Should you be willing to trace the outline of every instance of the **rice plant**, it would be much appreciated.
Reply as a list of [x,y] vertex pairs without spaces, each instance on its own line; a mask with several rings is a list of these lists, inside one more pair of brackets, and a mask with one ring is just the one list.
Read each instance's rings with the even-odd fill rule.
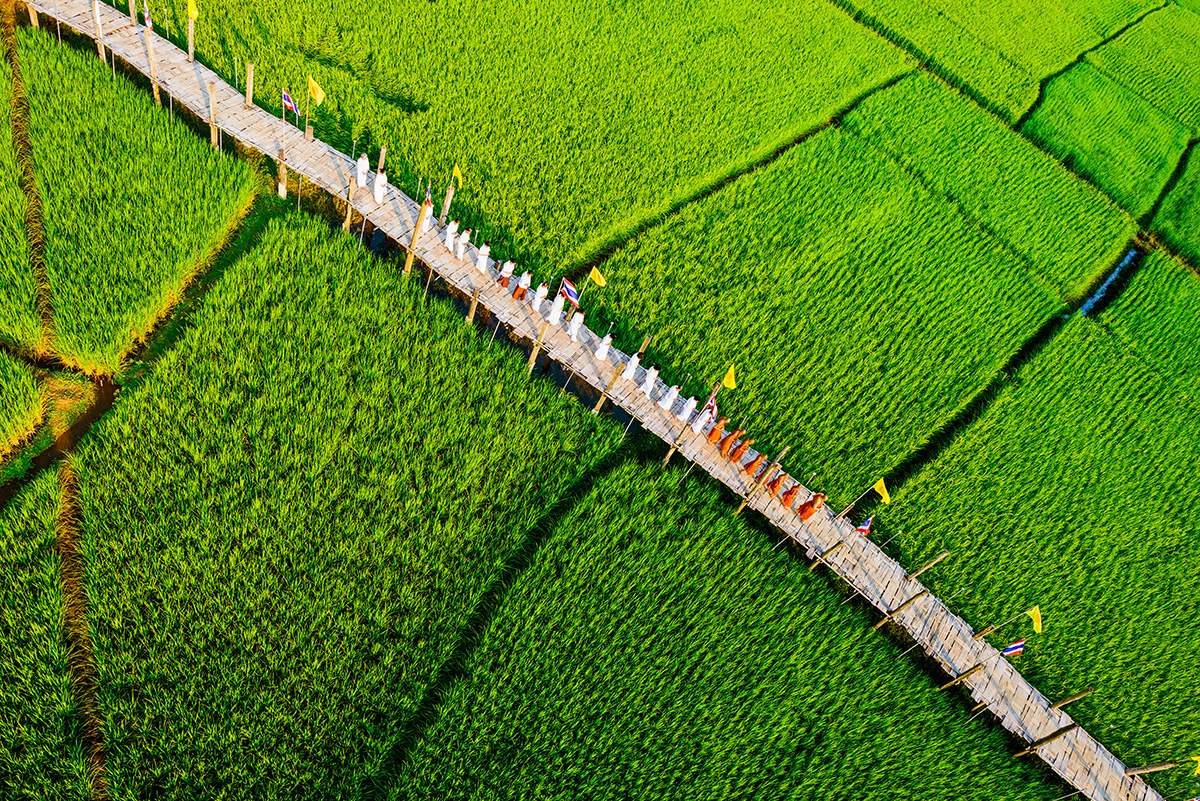
[[46,31],[21,28],[19,35],[21,62],[31,106],[33,147],[38,183],[44,204],[47,260],[59,356],[67,363],[91,373],[119,372],[125,355],[147,334],[175,302],[189,279],[203,267],[233,221],[246,209],[256,185],[249,168],[241,161],[220,156],[154,104],[147,94],[126,80],[114,79],[96,57],[58,44]]
[[14,448],[34,431],[43,419],[46,404],[42,390],[31,370],[25,365],[0,352],[0,464],[5,462]]
[[126,390],[77,451],[82,509],[80,525],[90,584],[92,626],[115,797],[338,798],[353,797],[390,748],[475,615],[490,586],[565,491],[620,440],[620,429],[590,415],[555,385],[526,378],[523,358],[498,344],[492,348],[446,304],[422,301],[422,285],[362,253],[355,240],[299,215],[271,223],[256,248],[233,263],[206,296],[185,334],[144,381]]
[[[996,398],[984,416],[907,485],[883,518],[889,531],[904,530],[895,543],[903,562],[913,564],[945,548],[955,556],[931,573],[928,585],[939,595],[967,585],[974,589],[960,600],[965,618],[979,628],[1039,603],[1046,623],[1042,636],[1031,633],[1020,670],[1049,697],[1061,697],[1095,686],[1096,694],[1073,708],[1071,713],[1130,766],[1165,762],[1169,753],[1191,753],[1200,737],[1200,713],[1191,701],[1198,679],[1194,656],[1200,649],[1195,588],[1200,581],[1200,496],[1194,470],[1200,414],[1200,357],[1195,349],[1200,278],[1160,254],[1152,254],[1123,296],[1096,320],[1074,319]],[[1191,779],[1183,770],[1152,776],[1152,783],[1169,797],[1194,793]]]
[[87,766],[81,751],[79,720],[71,690],[67,651],[63,637],[63,608],[59,582],[59,560],[54,545],[58,490],[54,471],[45,471],[0,510],[0,732],[0,785],[6,798],[35,798],[50,801],[84,801],[91,798],[87,780]]
[[1050,799],[1063,794],[1029,762],[1012,760],[1005,735],[981,721],[968,722],[966,706],[950,694],[937,694],[936,684],[885,637],[871,633],[862,612],[839,602],[824,579],[731,515],[711,483],[691,481],[679,487],[680,473],[628,462],[597,484],[553,529],[530,568],[516,582],[407,762],[394,776],[389,799],[426,799],[786,799]]

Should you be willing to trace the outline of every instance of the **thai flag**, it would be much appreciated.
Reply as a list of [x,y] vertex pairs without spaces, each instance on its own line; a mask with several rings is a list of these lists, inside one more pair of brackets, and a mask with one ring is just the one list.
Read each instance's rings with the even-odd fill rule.
[[874,517],[873,515],[855,529],[856,532],[864,536],[869,535],[870,530]]
[[562,281],[561,291],[565,296],[567,300],[573,304],[577,309],[579,306],[579,295],[576,287],[569,281],[564,278]]
[[292,111],[293,113],[298,114],[298,110],[294,102],[285,90],[282,90],[282,96],[283,106],[288,110]]
[[432,204],[431,191],[429,187],[427,187],[427,194],[425,200],[423,204],[429,206],[432,211]]
[[1001,652],[1003,656],[1008,656],[1017,655],[1022,654],[1026,640],[1025,639],[1021,639],[1008,646]]
[[148,6],[148,0],[144,0],[144,12],[145,26],[149,32],[153,32],[153,25]]

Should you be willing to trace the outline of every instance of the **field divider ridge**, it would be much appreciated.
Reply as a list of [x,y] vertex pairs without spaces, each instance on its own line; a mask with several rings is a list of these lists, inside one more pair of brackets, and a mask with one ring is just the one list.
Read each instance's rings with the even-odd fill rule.
[[[490,258],[480,259],[475,245],[467,245],[461,261],[450,252],[436,223],[413,236],[420,207],[415,200],[388,184],[379,204],[365,187],[350,194],[356,163],[321,140],[308,141],[301,130],[256,106],[246,108],[243,96],[214,73],[165,39],[129,23],[128,16],[99,3],[104,44],[136,70],[150,76],[145,36],[154,36],[159,87],[206,121],[214,108],[218,128],[246,147],[281,162],[343,202],[347,202],[386,236],[412,252],[458,294],[477,301],[518,340],[538,340],[549,298],[537,310],[498,284],[498,265]],[[568,331],[569,312],[557,325],[547,325],[541,346],[545,353],[670,446],[678,442],[679,452],[741,497],[811,557],[843,539],[846,545],[830,553],[826,565],[885,615],[927,588],[845,519],[836,518],[827,507],[803,524],[791,505],[782,503],[777,491],[793,487],[800,501],[813,493],[791,478],[747,495],[763,475],[749,476],[743,465],[770,465],[769,456],[748,449],[736,462],[724,457],[707,439],[712,423],[691,427],[696,418],[683,416],[685,398],[665,403],[669,388],[640,365],[630,371],[632,380],[620,378],[633,356],[611,346],[601,359],[602,338],[582,324],[573,337]],[[1075,722],[1040,693],[986,639],[974,640],[974,630],[935,596],[927,593],[898,611],[888,622],[903,629],[953,678],[982,665],[961,683],[973,699],[984,704],[1021,743],[1030,744]],[[1080,727],[1034,751],[1052,770],[1088,798],[1100,801],[1162,801],[1162,797],[1139,776],[1125,776],[1122,762]],[[86,0],[56,0],[53,14],[38,1],[29,0],[30,7],[95,39],[95,32]]]

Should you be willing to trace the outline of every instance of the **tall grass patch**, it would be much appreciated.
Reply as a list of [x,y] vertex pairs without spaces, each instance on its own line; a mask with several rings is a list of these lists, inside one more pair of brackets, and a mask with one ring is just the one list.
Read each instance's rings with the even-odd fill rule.
[[[456,161],[467,179],[452,213],[501,254],[547,272],[580,260],[660,210],[760,158],[831,115],[854,98],[911,67],[908,57],[822,0],[804,0],[783,4],[761,0],[642,0],[626,5],[597,0],[537,0],[519,5],[463,0],[430,3],[426,0],[254,2],[208,0],[197,23],[198,54],[234,83],[234,58],[255,62],[255,95],[262,107],[279,114],[282,87],[304,105],[306,75],[312,74],[328,94],[314,114],[316,134],[343,151],[388,145],[388,177],[405,191],[416,194],[418,177],[435,178],[437,205]],[[184,31],[186,0],[169,2],[172,31]]]
[[60,589],[59,560],[55,547],[55,522],[58,503],[58,487],[53,470],[38,476],[0,509],[0,732],[0,792],[5,798],[56,801],[84,801],[91,798],[82,748],[80,720],[72,694],[63,626],[64,607]]
[[1164,199],[1152,222],[1153,230],[1194,265],[1200,265],[1200,157],[1197,153],[1198,147],[1193,147],[1178,181]]
[[870,631],[861,612],[840,603],[823,578],[740,522],[709,482],[678,484],[680,473],[628,462],[596,485],[557,525],[530,569],[517,580],[389,795],[393,799],[650,799],[807,798],[852,799],[918,798],[930,801],[971,798],[1050,799],[1059,794],[1029,762],[1013,762],[1003,733],[968,719],[963,706],[907,660],[894,661],[901,649]]
[[0,58],[0,209],[4,210],[0,215],[0,338],[20,347],[32,348],[43,340],[35,299],[35,279],[29,259],[29,249],[23,224],[25,201],[19,182],[20,171],[17,164],[12,123],[12,73],[7,58]]
[[157,107],[145,92],[113,74],[88,53],[60,46],[47,31],[23,28],[18,31],[22,67],[30,98],[35,165],[44,205],[47,261],[58,350],[63,361],[91,373],[118,372],[127,353],[175,303],[187,282],[204,264],[231,224],[247,206],[256,184],[245,163],[215,153],[183,125]]
[[350,798],[378,771],[460,637],[504,565],[534,535],[542,515],[620,439],[620,430],[591,416],[555,385],[526,378],[523,358],[498,344],[493,349],[446,304],[422,301],[422,286],[362,252],[352,238],[298,215],[271,222],[258,245],[231,265],[208,293],[179,343],[157,361],[153,375],[127,390],[79,448],[82,544],[89,570],[93,638],[100,675],[99,705],[106,725],[114,798]]
[[[1193,469],[1200,409],[1194,347],[1200,280],[1157,253],[1134,278],[1127,295],[1096,320],[1075,318],[996,398],[983,417],[902,489],[884,518],[890,530],[904,529],[897,541],[902,562],[910,563],[945,548],[955,555],[930,575],[930,590],[942,596],[963,585],[974,589],[957,602],[976,628],[1006,619],[1035,602],[1047,623],[1043,635],[1032,634],[1018,667],[1047,696],[1061,697],[1095,685],[1097,694],[1073,707],[1071,713],[1129,765],[1160,763],[1162,753],[1182,753],[1194,747],[1200,716],[1190,698],[1197,681],[1193,656],[1200,648],[1195,587],[1200,580],[1200,495]],[[1169,796],[1194,792],[1193,782],[1182,771],[1154,776],[1153,784]],[[994,642],[1025,635],[1012,629],[994,637]]]
[[0,463],[5,462],[12,449],[29,436],[40,423],[44,416],[46,403],[42,390],[32,371],[24,364],[0,352]]

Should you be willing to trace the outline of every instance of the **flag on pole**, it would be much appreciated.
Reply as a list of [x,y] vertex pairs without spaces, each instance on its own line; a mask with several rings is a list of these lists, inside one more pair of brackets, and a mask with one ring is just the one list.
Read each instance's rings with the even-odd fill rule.
[[732,389],[736,388],[736,384],[734,372],[734,365],[731,364],[723,380],[723,385],[727,388]]
[[144,12],[145,26],[148,31],[153,31],[153,25],[151,17],[148,6],[148,0],[144,0]]
[[457,180],[458,184],[458,188],[462,189],[461,188],[464,182],[462,173],[458,164],[455,162],[452,173],[452,179]]
[[890,496],[885,485],[883,478],[880,478],[872,487],[880,494],[882,501],[886,504],[890,504]]
[[285,90],[282,90],[282,98],[283,106],[294,113],[298,114],[298,110],[293,100]]
[[856,532],[864,536],[868,536],[875,515],[871,515],[864,523],[855,528]]
[[427,185],[427,192],[424,204],[432,210],[433,203],[432,202],[431,191],[431,187]]
[[316,106],[320,106],[325,97],[325,92],[316,82],[311,76],[308,76],[308,92]]
[[194,20],[198,18],[198,9],[195,0],[188,0],[188,15],[190,19]]
[[1025,639],[1021,639],[1007,646],[1001,653],[1004,657],[1022,654],[1026,640]]
[[1197,766],[1193,774],[1195,776],[1200,776],[1200,756],[1194,756],[1189,758],[1197,762]]
[[562,281],[562,285],[560,290],[569,302],[578,309],[579,306],[579,295],[576,287],[568,280],[564,278]]
[[713,420],[717,419],[718,409],[716,402],[716,396],[720,385],[718,382],[714,387],[701,413],[702,416],[711,412],[711,416],[707,418]]
[[1036,633],[1042,633],[1042,620],[1039,606],[1037,605],[1026,611],[1025,614],[1029,615],[1033,621],[1034,628]]
[[601,287],[606,287],[606,281],[600,272],[594,267],[592,267],[589,276],[590,280]]

